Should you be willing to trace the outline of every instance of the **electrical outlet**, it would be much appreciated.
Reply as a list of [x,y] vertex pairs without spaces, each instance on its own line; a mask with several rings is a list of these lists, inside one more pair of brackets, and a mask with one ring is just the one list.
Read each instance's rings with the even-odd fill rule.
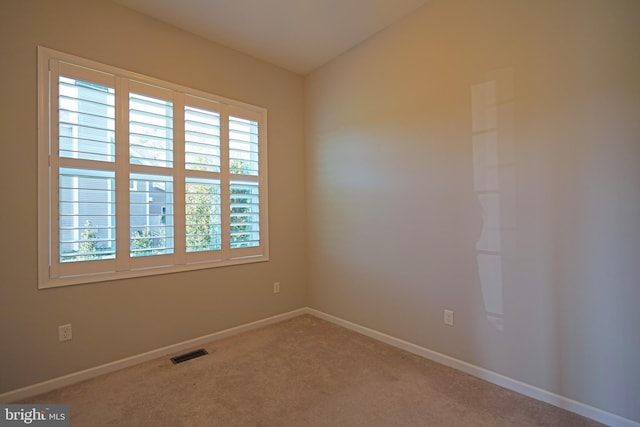
[[72,328],[71,324],[67,324],[65,325],[61,325],[58,327],[58,331],[59,339],[60,342],[70,340],[72,339]]
[[451,310],[444,309],[444,324],[449,326],[453,326],[454,324],[454,312]]
[[274,282],[273,287],[273,293],[279,293],[280,291],[280,282]]

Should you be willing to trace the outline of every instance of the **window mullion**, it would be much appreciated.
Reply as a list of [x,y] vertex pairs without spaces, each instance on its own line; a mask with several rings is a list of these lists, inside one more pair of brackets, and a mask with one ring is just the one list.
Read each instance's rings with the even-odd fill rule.
[[174,201],[174,250],[175,264],[186,264],[186,230],[185,217],[186,213],[185,200],[185,150],[184,95],[178,92],[174,92],[173,101],[173,153]]
[[59,88],[58,84],[59,76],[59,62],[55,60],[49,60],[50,96],[50,118],[49,151],[50,203],[49,208],[50,216],[49,218],[51,230],[50,257],[49,261],[50,277],[60,277],[60,228],[59,205],[59,131],[58,127],[59,115]]
[[220,177],[220,187],[221,201],[220,205],[221,219],[221,250],[223,259],[231,259],[230,242],[230,215],[231,211],[230,204],[230,184],[229,161],[229,116],[227,108],[220,111],[220,160],[221,164]]
[[129,189],[130,172],[129,159],[129,80],[121,77],[116,77],[116,94],[115,98],[116,108],[116,154],[115,158],[116,180],[116,271],[127,271],[130,267],[130,247],[129,226],[130,222]]
[[258,183],[259,187],[260,233],[260,246],[263,256],[268,257],[269,239],[268,214],[268,184],[267,179],[268,175],[267,154],[267,138],[268,132],[267,127],[266,113],[258,120],[260,128],[259,133],[259,170]]

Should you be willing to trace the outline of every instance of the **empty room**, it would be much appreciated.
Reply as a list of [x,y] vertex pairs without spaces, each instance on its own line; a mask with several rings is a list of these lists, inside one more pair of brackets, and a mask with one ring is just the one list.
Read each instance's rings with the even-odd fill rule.
[[2,182],[0,292],[0,425],[441,426],[640,426],[640,1],[628,0],[4,0],[0,1],[0,175]]

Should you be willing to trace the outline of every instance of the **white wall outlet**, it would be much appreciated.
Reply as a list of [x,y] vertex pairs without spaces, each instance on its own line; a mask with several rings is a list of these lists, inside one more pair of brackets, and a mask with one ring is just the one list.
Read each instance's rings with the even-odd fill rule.
[[453,326],[454,324],[454,312],[451,310],[444,309],[444,324],[449,326]]
[[58,332],[59,340],[60,342],[70,340],[72,339],[72,328],[71,324],[68,324],[64,325],[60,325],[58,328]]
[[274,282],[273,287],[273,293],[279,293],[280,291],[280,282]]

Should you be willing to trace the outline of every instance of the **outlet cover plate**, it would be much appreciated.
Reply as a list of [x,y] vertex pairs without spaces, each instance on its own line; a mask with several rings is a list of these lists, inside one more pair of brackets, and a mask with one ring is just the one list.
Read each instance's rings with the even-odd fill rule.
[[61,325],[58,327],[58,331],[59,339],[60,342],[70,340],[72,339],[72,328],[71,324],[67,324],[65,325]]
[[454,312],[451,310],[444,309],[444,324],[449,326],[453,326],[454,324]]

